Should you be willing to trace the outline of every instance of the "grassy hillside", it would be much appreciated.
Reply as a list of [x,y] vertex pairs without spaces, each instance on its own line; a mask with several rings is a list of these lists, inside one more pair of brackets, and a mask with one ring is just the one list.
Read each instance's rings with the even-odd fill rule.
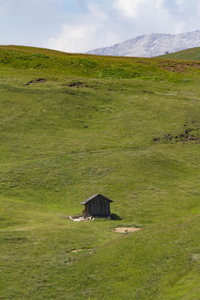
[[[166,59],[123,58],[68,54],[43,49],[9,46],[0,46],[0,140],[0,206],[0,256],[1,262],[0,299],[200,299],[199,277],[200,271],[200,236],[199,232],[200,208],[200,150],[200,89],[199,85],[200,63],[192,61],[179,61]],[[114,220],[96,220],[88,222],[73,222],[67,216],[81,213],[83,208],[79,203],[95,193],[101,193],[114,201],[111,205]],[[134,226],[143,228],[138,232],[126,234],[114,233],[112,229],[121,226]]]
[[192,60],[200,60],[200,48],[190,48],[192,49],[188,49],[181,51],[180,51],[173,53],[167,54],[159,57],[162,58],[160,57],[173,59]]

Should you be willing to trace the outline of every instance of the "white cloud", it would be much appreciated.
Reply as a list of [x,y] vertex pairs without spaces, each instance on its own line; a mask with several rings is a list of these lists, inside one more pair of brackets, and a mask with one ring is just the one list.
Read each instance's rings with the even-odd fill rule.
[[1,31],[1,44],[9,44],[24,45],[39,46],[43,47],[45,39],[50,36],[56,32],[61,28],[63,21],[62,6],[63,0],[0,0],[0,28],[4,28]]
[[156,4],[157,8],[159,8],[164,4],[165,0],[156,0]]
[[182,0],[176,0],[175,2],[176,8],[177,6],[176,21],[177,23],[181,29],[182,32],[187,31],[191,31],[200,29],[199,24],[200,7],[200,3],[199,0],[192,0],[188,1]]
[[134,0],[136,1],[128,0],[118,0],[113,2],[113,8],[119,11],[123,17],[127,18],[131,18],[137,16],[138,12],[140,6],[146,2],[145,0]]
[[54,49],[61,50],[69,52],[83,52],[90,48],[92,46],[91,39],[93,40],[95,37],[95,33],[97,29],[95,25],[92,29],[90,25],[81,24],[77,25],[71,25],[65,24],[67,25],[64,25],[61,31],[57,36],[53,37],[47,42],[47,46]]
[[[84,52],[96,48],[109,46],[135,37],[139,35],[154,33],[180,33],[186,31],[190,31],[198,29],[199,18],[197,16],[197,12],[194,13],[192,4],[197,4],[198,0],[190,0],[192,3],[186,3],[185,0],[175,0],[175,2],[164,0],[97,0],[83,0],[83,2],[78,1],[80,10],[78,17],[71,18],[69,22],[64,23],[61,30],[48,39],[45,45],[47,47],[68,52]],[[193,12],[194,18],[187,18],[186,15],[189,14],[189,10]]]
[[184,6],[184,1],[182,0],[176,0],[175,3],[178,8],[180,11],[183,10]]
[[159,12],[159,10],[162,10],[162,5],[164,4],[164,0],[156,0],[152,1],[148,0],[133,0],[135,1],[129,0],[115,0],[113,3],[113,8],[123,15],[123,17],[134,18],[132,17],[137,17],[141,12],[142,11],[150,11],[154,10]]
[[2,1],[0,4],[0,16],[1,18],[5,16],[9,12],[10,8],[10,3],[5,1]]
[[195,30],[199,29],[200,4],[199,0],[128,0],[27,0],[0,0],[0,28],[4,28],[1,32],[1,44],[19,44],[46,47],[71,52],[83,52],[100,47],[109,46],[135,37],[141,35],[152,33],[177,33]]
[[165,0],[153,0],[155,1],[147,0],[137,0],[133,1],[129,0],[115,0],[113,4],[113,9],[115,9],[121,17],[127,21],[133,28],[139,32],[146,34],[147,33],[153,33],[157,32],[166,33],[174,32],[174,28],[176,28],[176,23],[175,19],[169,12],[165,4]]
[[47,43],[47,47],[68,52],[85,52],[92,49],[105,46],[109,46],[113,43],[118,39],[119,39],[119,35],[113,31],[113,29],[108,27],[109,20],[108,15],[104,12],[96,5],[89,5],[87,14],[79,16],[79,21],[77,18],[70,24],[64,24],[61,31],[55,36],[51,37]]
[[[92,49],[111,45],[139,35],[158,31],[163,32],[169,32],[170,29],[175,28],[167,10],[163,6],[164,0],[154,0],[153,5],[151,0],[110,0],[110,6],[105,7],[105,3],[101,1],[102,2],[98,4],[91,1],[84,1],[84,14],[79,15],[79,18],[75,18],[72,22],[64,24],[61,31],[57,34],[53,36],[47,41],[46,46],[52,48],[69,52],[85,52]],[[168,27],[165,26],[169,23]]]

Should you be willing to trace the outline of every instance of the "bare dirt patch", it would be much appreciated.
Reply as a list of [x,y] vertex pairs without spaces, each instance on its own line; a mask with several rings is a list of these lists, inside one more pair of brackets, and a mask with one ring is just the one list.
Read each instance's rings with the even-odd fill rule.
[[77,253],[78,252],[83,251],[83,249],[78,249],[70,251],[73,253]]
[[77,253],[83,251],[91,251],[91,249],[77,249],[70,251],[73,253]]
[[141,228],[131,227],[119,227],[115,228],[112,230],[113,232],[124,233],[128,233],[135,232],[141,230]]
[[191,62],[187,63],[182,61],[179,62],[170,60],[171,61],[166,61],[160,62],[160,67],[168,71],[175,72],[184,73],[187,69],[192,68],[200,69],[200,63],[196,62]]

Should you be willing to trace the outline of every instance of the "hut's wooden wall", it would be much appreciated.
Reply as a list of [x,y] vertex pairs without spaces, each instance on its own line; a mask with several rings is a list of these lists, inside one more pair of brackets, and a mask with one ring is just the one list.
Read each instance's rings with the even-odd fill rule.
[[97,197],[93,199],[85,205],[85,210],[87,214],[97,216],[109,216],[110,214],[110,205],[109,201],[105,200],[106,199],[99,197]]

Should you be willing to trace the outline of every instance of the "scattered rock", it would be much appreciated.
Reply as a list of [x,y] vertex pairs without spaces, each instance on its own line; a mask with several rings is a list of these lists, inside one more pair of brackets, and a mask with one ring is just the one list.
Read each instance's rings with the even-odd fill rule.
[[39,79],[34,80],[36,81],[32,80],[25,84],[25,86],[28,86],[29,85],[37,82],[42,83],[46,82],[46,79],[44,78],[37,78]]
[[[195,142],[200,143],[200,138],[197,137],[190,133],[193,129],[189,128],[187,129],[185,129],[183,133],[179,135],[174,135],[170,133],[165,135],[162,137],[157,137],[153,138],[153,141],[156,142],[163,142],[167,141],[172,142],[188,142],[192,141]],[[195,128],[195,131],[199,130],[199,128]],[[182,126],[186,127],[187,125],[185,124]]]
[[75,82],[71,84],[70,83],[69,87],[80,87],[84,84],[81,82]]
[[29,82],[24,85],[27,86],[35,82],[32,80],[30,81]]
[[93,220],[92,217],[87,217],[87,218],[81,215],[82,216],[72,216],[68,217],[73,221],[78,222],[84,221]]
[[46,79],[44,78],[43,78],[36,79],[36,83],[37,82],[43,83],[46,82]]
[[154,94],[154,92],[145,90],[143,90],[144,93],[153,94]]

